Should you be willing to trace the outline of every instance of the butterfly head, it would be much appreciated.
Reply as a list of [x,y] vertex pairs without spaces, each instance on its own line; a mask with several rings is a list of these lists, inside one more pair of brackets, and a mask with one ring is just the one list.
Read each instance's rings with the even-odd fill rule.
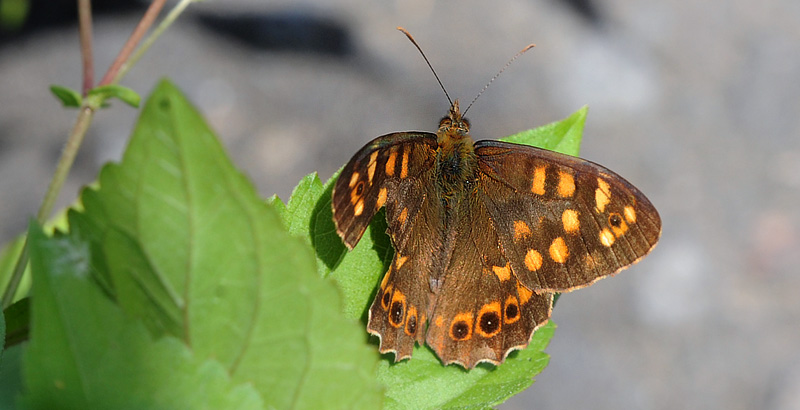
[[445,135],[454,139],[459,140],[469,136],[469,132],[470,124],[468,120],[462,116],[459,107],[459,103],[456,99],[451,106],[448,115],[440,120],[439,129],[438,133],[440,137]]

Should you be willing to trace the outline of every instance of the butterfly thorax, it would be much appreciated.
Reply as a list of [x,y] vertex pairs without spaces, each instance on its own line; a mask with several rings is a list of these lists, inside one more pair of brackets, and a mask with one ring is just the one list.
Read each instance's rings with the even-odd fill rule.
[[437,134],[438,146],[436,164],[436,178],[438,185],[440,197],[446,209],[450,209],[462,199],[464,195],[470,192],[474,184],[477,160],[475,154],[472,140],[469,134],[469,123],[460,113],[457,99],[453,104],[448,115],[441,120]]

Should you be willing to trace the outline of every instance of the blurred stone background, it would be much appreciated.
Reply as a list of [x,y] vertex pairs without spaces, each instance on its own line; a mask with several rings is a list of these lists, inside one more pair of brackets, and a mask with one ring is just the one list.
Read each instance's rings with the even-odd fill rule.
[[[475,139],[495,138],[561,119],[587,103],[590,107],[581,156],[608,166],[638,186],[661,211],[664,228],[661,242],[649,258],[613,279],[561,297],[553,318],[559,327],[548,349],[550,364],[531,388],[500,406],[504,409],[800,409],[800,102],[800,3],[793,0],[746,1],[514,0],[501,2],[429,0],[392,1],[228,0],[193,5],[122,83],[146,95],[162,75],[174,81],[204,113],[238,164],[266,197],[275,193],[285,200],[300,177],[316,170],[324,181],[364,143],[377,135],[400,130],[433,130],[449,105],[415,48],[394,28],[401,24],[415,35],[453,97],[469,101],[506,61],[529,42],[538,46],[512,65],[469,111]],[[42,198],[75,113],[61,108],[46,88],[50,83],[80,88],[80,59],[76,25],[65,24],[0,41],[0,242],[22,231]],[[97,115],[60,200],[60,207],[74,201],[80,186],[93,181],[102,163],[119,159],[138,112],[117,102]],[[141,9],[96,16],[94,44],[98,81],[138,20]],[[243,16],[263,18],[267,23],[258,43]]]

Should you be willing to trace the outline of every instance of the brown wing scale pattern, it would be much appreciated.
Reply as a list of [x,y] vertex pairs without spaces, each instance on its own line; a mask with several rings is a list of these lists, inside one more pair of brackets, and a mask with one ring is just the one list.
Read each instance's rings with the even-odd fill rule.
[[444,276],[444,282],[433,306],[426,341],[445,364],[458,363],[466,368],[471,368],[480,362],[501,363],[511,351],[527,346],[534,331],[549,320],[552,307],[552,293],[536,294],[521,284],[500,248],[498,234],[490,221],[488,211],[482,202],[475,197],[461,202],[458,212],[460,220],[455,224],[458,228],[454,238],[454,248]]
[[420,132],[403,132],[388,134],[377,138],[362,148],[343,169],[334,187],[332,198],[332,206],[337,232],[347,247],[352,249],[360,239],[375,213],[386,203],[390,192],[395,191],[398,184],[402,180],[419,178],[420,173],[427,171],[433,166],[435,159],[435,151],[438,145],[435,134]]

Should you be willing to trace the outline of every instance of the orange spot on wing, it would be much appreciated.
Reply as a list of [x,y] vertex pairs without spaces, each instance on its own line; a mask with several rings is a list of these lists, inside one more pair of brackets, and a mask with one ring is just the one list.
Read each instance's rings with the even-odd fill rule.
[[385,170],[387,175],[389,176],[393,176],[395,172],[397,152],[395,148],[392,148],[385,166]]
[[559,196],[566,198],[573,196],[575,190],[575,186],[574,179],[573,175],[563,171],[559,171],[559,175],[558,192]]
[[501,282],[505,281],[510,279],[511,275],[511,270],[508,263],[506,263],[506,265],[502,267],[498,266],[493,266],[492,269],[493,272],[498,278]]
[[572,234],[579,232],[580,223],[578,217],[578,211],[571,209],[566,209],[562,214],[562,222],[565,232]]
[[534,174],[532,186],[531,191],[538,195],[545,195],[545,190],[546,166],[539,166],[534,169]]
[[596,210],[601,213],[605,212],[605,208],[610,202],[611,195],[609,183],[600,178],[597,179],[598,187],[595,191]]
[[531,231],[527,223],[521,220],[517,220],[519,221],[514,221],[514,240],[518,241],[531,235]]
[[524,304],[528,302],[533,294],[533,292],[529,289],[523,285],[521,283],[517,282],[517,292],[519,296],[520,300],[520,304]]
[[606,247],[609,247],[613,245],[615,241],[615,237],[613,233],[607,228],[605,228],[600,232],[599,237],[599,239],[602,245]]
[[370,186],[372,184],[377,164],[377,161],[378,151],[376,151],[371,154],[368,167],[368,180]]
[[403,150],[403,153],[401,165],[401,171],[400,178],[406,178],[408,175],[408,157],[409,155],[408,150]]
[[392,267],[390,266],[386,273],[385,273],[380,285],[381,290],[382,289],[385,289],[386,285],[387,284],[392,272]]
[[524,261],[525,265],[531,271],[535,271],[541,268],[543,261],[542,255],[537,251],[531,248],[526,254]]
[[398,219],[401,225],[404,225],[406,221],[408,213],[408,209],[404,207],[400,214]]
[[354,214],[357,216],[361,215],[363,213],[364,207],[364,203],[363,199],[361,200],[359,200],[355,205],[354,210]]
[[630,224],[632,224],[636,222],[636,213],[633,207],[631,206],[625,206],[623,212],[626,221]]
[[385,187],[380,189],[377,200],[376,205],[376,209],[378,209],[384,205],[387,199],[388,193],[387,194],[387,189]]
[[562,237],[557,237],[551,244],[549,250],[550,256],[552,260],[558,263],[565,263],[569,255],[569,251],[565,242]]
[[400,256],[396,257],[396,268],[399,270],[404,264],[407,261],[408,257],[406,256]]

